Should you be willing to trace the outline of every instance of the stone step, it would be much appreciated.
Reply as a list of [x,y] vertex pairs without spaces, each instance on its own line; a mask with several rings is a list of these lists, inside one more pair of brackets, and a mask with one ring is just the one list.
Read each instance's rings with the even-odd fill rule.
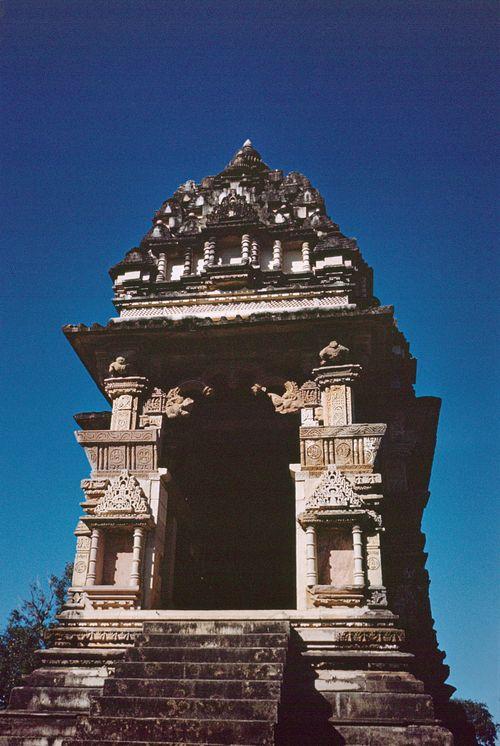
[[0,735],[3,736],[27,737],[31,738],[35,737],[53,737],[72,736],[75,734],[77,713],[71,712],[63,713],[65,712],[50,713],[46,712],[28,712],[25,710],[6,709],[0,713]]
[[[95,740],[80,739],[76,740],[70,739],[64,739],[64,746],[96,746]],[[212,741],[202,741],[201,743],[211,746],[253,746],[249,743],[243,744],[230,742]],[[125,741],[120,741],[120,746],[150,746],[151,741],[127,740]],[[179,746],[179,741],[160,741],[155,742],[156,746]],[[117,740],[101,740],[99,742],[99,746],[116,746]],[[181,746],[200,746],[200,742],[184,741]],[[25,743],[20,740],[13,746],[17,746],[17,743]],[[0,744],[2,744],[1,737]],[[38,746],[38,744],[33,745]]]
[[126,679],[110,677],[104,684],[103,695],[108,696],[139,696],[195,698],[238,699],[254,698],[279,700],[281,691],[281,683],[277,681],[248,681],[220,679],[216,680],[210,679],[201,680],[183,679],[160,679],[156,680],[135,678]]
[[165,634],[153,633],[138,635],[135,642],[136,647],[215,647],[246,647],[250,648],[263,647],[286,647],[288,643],[288,634],[282,633],[225,634],[219,633],[206,634],[202,633],[183,633],[179,634],[169,633]]
[[397,693],[343,692],[329,693],[326,699],[333,710],[329,721],[342,720],[363,720],[396,719],[417,721],[422,720],[430,721],[435,717],[432,699],[429,695],[408,693],[402,694]]
[[144,622],[143,629],[143,634],[225,634],[264,634],[269,633],[276,634],[280,633],[289,634],[289,622],[284,621],[264,620],[241,621],[237,620],[205,620],[187,621],[164,621]]
[[172,648],[160,647],[130,648],[127,657],[127,661],[176,662],[207,662],[264,663],[284,662],[287,650],[283,647],[254,648],[238,647],[225,648],[219,647],[176,647]]
[[276,701],[254,699],[232,699],[220,700],[216,699],[136,697],[104,696],[95,700],[91,709],[91,717],[102,716],[133,718],[173,718],[209,720],[259,720],[276,721],[277,711],[278,706]]
[[36,651],[37,667],[55,666],[56,667],[66,666],[71,667],[77,667],[83,665],[91,665],[95,667],[119,660],[125,655],[126,648],[49,648]]
[[[375,725],[335,725],[334,732],[339,742],[347,746],[363,746],[368,743],[373,746],[453,746],[453,737],[449,731],[438,725],[396,725],[389,725],[383,726]],[[308,741],[306,737],[301,740],[300,746],[317,746],[318,741]],[[285,746],[295,742],[286,741],[282,742],[278,740],[278,744]]]
[[0,736],[0,746],[62,746],[66,742],[62,736],[59,738],[54,738],[51,736],[33,736],[29,738],[24,736]]
[[269,680],[281,680],[283,672],[283,663],[247,663],[225,662],[212,662],[208,663],[196,662],[139,662],[127,661],[117,664],[115,677],[120,678],[129,678],[192,679],[198,679]]
[[86,668],[79,671],[74,669],[58,668],[53,668],[37,669],[23,680],[28,686],[57,687],[61,687],[65,686],[72,687],[101,687],[108,676],[108,671],[104,668]]
[[100,694],[101,688],[61,687],[41,687],[21,686],[13,689],[10,697],[9,706],[15,709],[19,709],[43,711],[52,710],[50,711],[88,710],[90,703],[90,696],[93,694]]
[[262,746],[274,746],[274,725],[268,722],[255,720],[214,720],[159,718],[81,717],[79,721],[76,742],[81,743],[87,739],[96,744],[108,739],[117,742],[139,740],[155,743],[169,741],[179,744],[191,743],[204,744],[218,743],[229,744],[248,744]]

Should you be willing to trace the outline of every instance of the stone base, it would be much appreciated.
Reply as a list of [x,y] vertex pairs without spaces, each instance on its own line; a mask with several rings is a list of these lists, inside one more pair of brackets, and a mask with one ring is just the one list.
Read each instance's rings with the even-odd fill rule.
[[[413,657],[401,650],[403,634],[391,612],[342,608],[304,611],[228,611],[220,612],[142,611],[63,617],[54,635],[55,647],[38,653],[40,667],[12,692],[9,708],[0,715],[0,745],[56,746],[80,743],[147,741],[153,743],[275,743],[281,746],[313,746],[351,744],[359,746],[452,746],[452,736],[436,719],[432,699],[411,671]],[[149,738],[139,737],[142,726],[152,728]],[[127,737],[120,724],[124,717],[129,719]],[[285,628],[292,631],[283,649]],[[273,726],[278,702],[278,726]],[[157,725],[141,720],[150,717]],[[280,700],[279,683],[284,676]]]

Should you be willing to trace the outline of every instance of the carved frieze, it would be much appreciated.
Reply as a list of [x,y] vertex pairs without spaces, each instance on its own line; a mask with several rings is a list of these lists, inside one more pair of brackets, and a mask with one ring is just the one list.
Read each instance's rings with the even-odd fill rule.
[[308,407],[312,407],[319,406],[321,402],[320,397],[320,390],[316,382],[308,380],[300,388],[300,393],[302,400],[303,406]]
[[159,441],[159,431],[155,429],[146,429],[144,430],[112,431],[77,431],[75,434],[78,441],[84,448],[93,472],[99,472],[120,471],[124,469],[143,471],[151,471],[157,468],[157,445]]
[[339,466],[361,471],[372,471],[375,460],[385,428],[385,424],[363,424],[357,425],[300,427],[301,447],[301,462],[303,466],[314,468],[325,466],[330,463],[334,463]]

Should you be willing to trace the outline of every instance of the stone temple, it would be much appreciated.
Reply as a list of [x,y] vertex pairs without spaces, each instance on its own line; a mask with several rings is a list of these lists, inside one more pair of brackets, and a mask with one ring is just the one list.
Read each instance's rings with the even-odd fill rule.
[[48,647],[39,653],[37,667],[12,694],[9,707],[0,717],[0,744],[278,744],[321,746],[325,744],[448,746],[454,739],[444,723],[451,689],[433,628],[421,520],[427,500],[440,403],[435,397],[415,397],[416,362],[389,306],[382,306],[373,293],[373,276],[354,239],[346,237],[328,216],[320,193],[303,174],[270,169],[248,139],[220,174],[182,184],[155,212],[149,233],[110,270],[117,316],[104,325],[65,325],[65,335],[110,405],[110,411],[77,413],[76,441],[85,451],[91,472],[83,478],[72,587]]

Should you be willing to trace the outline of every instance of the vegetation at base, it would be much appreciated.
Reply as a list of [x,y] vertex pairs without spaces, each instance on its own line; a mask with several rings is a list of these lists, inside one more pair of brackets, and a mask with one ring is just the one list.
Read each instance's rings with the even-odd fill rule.
[[450,707],[455,724],[454,733],[456,746],[496,746],[497,742],[497,736],[500,730],[500,725],[494,722],[491,714],[486,704],[466,699],[454,698],[450,700]]
[[67,590],[70,585],[73,566],[68,562],[61,576],[51,575],[45,588],[38,580],[31,584],[28,598],[21,602],[19,606],[13,609],[8,618],[4,632],[0,636],[0,709],[7,706],[11,690],[21,682],[22,677],[32,671],[36,662],[35,652],[45,647],[45,632],[54,623],[56,615],[62,610]]

